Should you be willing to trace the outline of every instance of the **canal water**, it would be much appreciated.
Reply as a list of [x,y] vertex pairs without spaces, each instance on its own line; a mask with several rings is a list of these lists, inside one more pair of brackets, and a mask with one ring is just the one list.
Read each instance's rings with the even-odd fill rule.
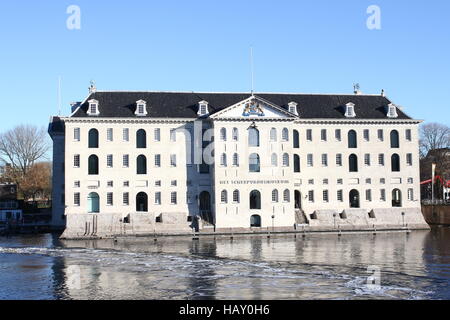
[[199,241],[177,238],[160,239],[156,242],[151,239],[140,239],[88,241],[59,241],[56,235],[37,235],[0,238],[0,299],[238,299],[450,299],[450,228],[437,228],[430,231],[416,231],[409,234],[404,233],[336,235],[308,235],[305,239],[293,236],[273,239],[259,237],[236,239],[203,239]]

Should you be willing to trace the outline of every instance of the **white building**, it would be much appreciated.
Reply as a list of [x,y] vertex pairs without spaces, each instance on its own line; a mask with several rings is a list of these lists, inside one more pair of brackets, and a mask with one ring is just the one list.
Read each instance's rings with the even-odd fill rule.
[[98,91],[92,87],[89,96],[82,102],[74,104],[71,117],[52,117],[49,130],[54,142],[53,221],[55,225],[67,225],[65,237],[104,236],[124,234],[189,233],[192,228],[219,232],[267,230],[291,231],[302,225],[312,230],[386,228],[400,227],[427,228],[420,209],[418,120],[413,120],[383,95],[328,95],[267,93],[254,95],[243,93],[126,92]]

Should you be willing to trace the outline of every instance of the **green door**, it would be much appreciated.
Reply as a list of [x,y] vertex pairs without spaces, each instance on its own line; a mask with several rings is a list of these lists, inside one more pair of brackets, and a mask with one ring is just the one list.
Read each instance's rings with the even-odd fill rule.
[[90,193],[88,197],[88,212],[91,213],[99,213],[100,211],[100,202],[99,197],[97,193]]

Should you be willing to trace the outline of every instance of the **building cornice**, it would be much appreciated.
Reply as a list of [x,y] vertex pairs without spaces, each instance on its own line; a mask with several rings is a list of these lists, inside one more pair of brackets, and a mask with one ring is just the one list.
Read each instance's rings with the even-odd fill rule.
[[423,122],[423,120],[405,119],[295,119],[294,122],[296,124],[350,124],[368,124],[372,125],[383,124],[419,124]]
[[186,123],[193,122],[199,119],[193,118],[110,118],[90,117],[88,118],[61,118],[61,120],[67,123],[113,123],[132,124],[136,123],[140,124],[153,123]]

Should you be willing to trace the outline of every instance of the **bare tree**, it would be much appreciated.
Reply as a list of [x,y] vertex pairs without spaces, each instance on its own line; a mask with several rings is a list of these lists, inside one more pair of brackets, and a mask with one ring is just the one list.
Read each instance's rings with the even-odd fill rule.
[[0,135],[0,159],[5,163],[9,163],[14,170],[20,172],[25,175],[30,167],[34,165],[36,161],[45,157],[50,148],[49,140],[45,128],[40,128],[30,125],[21,125]]
[[431,150],[432,151],[441,150],[450,148],[450,128],[445,125],[437,123],[429,123],[421,126],[420,131],[420,152],[421,158],[425,158]]

